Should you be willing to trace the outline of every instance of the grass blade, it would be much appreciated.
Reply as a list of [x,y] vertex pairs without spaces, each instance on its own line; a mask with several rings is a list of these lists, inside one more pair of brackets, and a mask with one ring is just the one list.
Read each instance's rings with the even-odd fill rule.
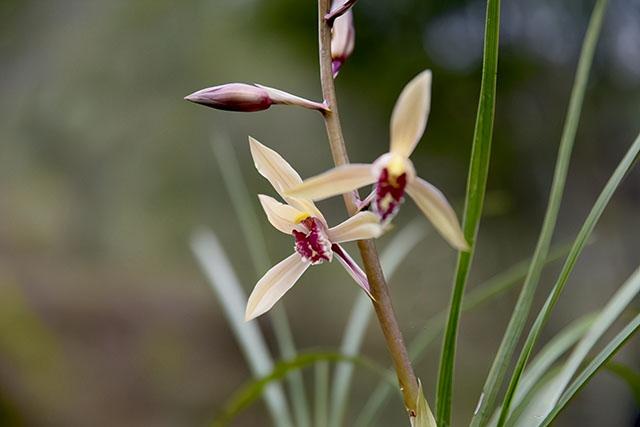
[[637,315],[588,365],[579,375],[563,394],[556,405],[545,419],[541,425],[543,427],[549,425],[566,406],[577,393],[584,387],[597,371],[603,367],[617,352],[640,328],[640,315]]
[[[469,293],[463,302],[462,307],[463,312],[475,308],[500,296],[524,279],[530,260],[526,260],[517,264],[477,286]],[[443,311],[429,320],[418,336],[411,343],[409,349],[411,359],[415,362],[420,361],[427,349],[435,340],[444,328],[447,313]],[[366,427],[372,424],[374,418],[386,400],[394,389],[385,382],[380,382],[373,391],[356,421],[354,427]],[[560,245],[553,248],[546,262],[555,261],[568,253],[569,245]]]
[[[410,252],[426,235],[426,230],[424,226],[424,222],[421,218],[411,222],[401,230],[395,234],[382,253],[381,262],[388,280],[390,280],[397,268]],[[350,315],[341,344],[340,352],[347,356],[354,356],[358,354],[373,311],[373,307],[368,296],[361,292],[357,298]],[[348,399],[347,397],[354,368],[353,364],[347,363],[337,363],[333,379],[331,397],[330,427],[339,427],[342,423]],[[317,424],[322,426],[327,424]]]
[[[220,168],[223,181],[231,199],[234,210],[238,216],[241,228],[257,277],[259,277],[272,266],[268,254],[266,242],[256,212],[257,208],[251,201],[248,189],[242,176],[241,169],[229,140],[223,136],[217,135],[212,145],[217,163]],[[273,326],[281,357],[285,359],[293,359],[297,352],[285,310],[282,300],[268,314]],[[300,372],[294,370],[287,379],[297,427],[311,427],[311,421],[303,378]]]
[[[581,338],[593,322],[597,314],[593,313],[583,316],[569,325],[548,342],[524,372],[519,386],[513,398],[513,406],[516,407],[527,400],[527,395],[531,392],[535,385],[552,367],[561,356]],[[518,420],[515,414],[508,419],[508,425],[515,426]]]
[[358,357],[349,357],[333,352],[322,353],[321,352],[300,354],[291,360],[278,362],[269,374],[249,382],[242,387],[234,395],[229,404],[226,405],[223,410],[218,413],[212,424],[215,427],[224,427],[238,415],[245,410],[262,394],[264,390],[275,382],[281,380],[292,372],[318,363],[339,362],[348,362],[362,367],[379,376],[385,381],[389,382],[395,386],[397,381],[395,375],[383,367],[371,361]]
[[437,424],[441,427],[450,426],[453,376],[457,333],[463,295],[474,250],[476,237],[484,200],[489,165],[495,108],[495,99],[498,53],[500,0],[487,0],[482,78],[479,103],[474,133],[464,212],[463,229],[465,237],[471,247],[470,251],[459,254],[448,319],[444,337],[438,377],[436,408]]
[[[254,376],[259,377],[268,375],[273,368],[273,362],[263,337],[255,322],[244,322],[244,309],[247,298],[224,252],[215,235],[211,231],[202,230],[193,235],[191,242],[191,247],[208,278],[211,285],[220,302],[226,317]],[[292,427],[287,401],[282,388],[279,384],[273,383],[267,386],[264,391],[264,398],[271,416],[275,424],[280,427]]]
[[[640,268],[638,268],[630,278],[620,288],[609,301],[587,332],[578,344],[565,364],[562,371],[554,381],[554,387],[552,391],[545,396],[545,400],[542,402],[540,415],[543,417],[549,414],[558,402],[567,385],[586,358],[589,352],[595,344],[631,302],[640,292]],[[631,321],[631,326],[635,323]]]
[[617,188],[634,165],[640,151],[640,134],[636,139],[612,175],[599,196],[586,219],[571,250],[555,285],[538,315],[528,335],[519,357],[504,400],[501,417],[502,421],[506,420],[506,415],[509,409],[511,399],[518,385],[519,379],[538,336],[565,285],[582,250],[586,244],[601,215]]
[[[555,226],[564,190],[569,163],[581,112],[589,74],[606,6],[608,0],[598,0],[589,24],[581,52],[559,149],[550,196],[541,231],[534,253],[530,269],[518,299],[506,331],[485,383],[477,410],[472,419],[471,427],[479,427],[484,425],[494,406],[506,372],[526,322],[541,273],[544,259],[546,258]],[[504,407],[508,411],[508,400]]]
[[[329,410],[328,406],[329,392],[329,363],[325,361],[322,361],[315,364],[315,406],[314,410],[315,416],[315,426],[326,426]],[[339,362],[343,364],[347,362]]]

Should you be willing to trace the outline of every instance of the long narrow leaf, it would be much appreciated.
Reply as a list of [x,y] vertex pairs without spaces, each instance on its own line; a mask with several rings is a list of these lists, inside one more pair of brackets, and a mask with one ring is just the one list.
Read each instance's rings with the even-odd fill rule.
[[[328,402],[329,398],[329,362],[325,361],[315,363],[315,394],[314,392],[315,402],[314,412],[315,416],[315,426],[326,426],[329,412]],[[343,364],[347,362],[339,362]]]
[[550,424],[571,400],[606,363],[613,357],[640,328],[640,315],[637,315],[592,361],[579,375],[563,394],[556,405],[549,414],[542,422],[541,427],[545,427]]
[[[535,292],[555,227],[565,185],[569,163],[581,112],[589,75],[606,5],[608,0],[598,0],[588,27],[579,61],[559,149],[550,196],[542,227],[529,271],[510,320],[482,391],[478,407],[471,421],[471,427],[479,427],[484,425],[494,406],[505,375],[529,314]],[[502,409],[508,411],[508,399]]]
[[546,396],[540,408],[540,418],[547,416],[558,402],[566,387],[569,382],[586,358],[589,352],[595,344],[625,309],[628,305],[640,292],[640,268],[638,268],[609,301],[587,332],[578,344],[565,364],[562,371],[553,382],[554,387]]
[[[202,230],[192,236],[191,247],[197,258],[220,302],[227,319],[254,376],[259,377],[268,375],[273,368],[273,362],[263,337],[255,322],[244,322],[244,309],[247,298],[224,252],[215,235],[211,231]],[[281,384],[271,383],[264,389],[264,398],[274,423],[281,427],[292,427],[288,406]]]
[[333,352],[321,353],[308,353],[300,354],[291,360],[278,362],[269,374],[249,382],[237,391],[228,404],[218,414],[212,423],[213,427],[221,427],[225,426],[238,415],[245,410],[257,399],[258,399],[265,389],[294,371],[298,371],[303,368],[319,363],[336,362],[348,362],[360,366],[381,377],[383,380],[395,385],[397,380],[393,374],[383,367],[371,361],[358,357],[349,357]]
[[450,426],[453,378],[457,332],[464,291],[474,251],[478,227],[484,201],[490,156],[495,108],[496,79],[497,73],[500,7],[500,0],[487,0],[487,6],[482,77],[479,102],[475,127],[465,202],[463,225],[464,236],[470,245],[470,250],[459,254],[447,324],[445,331],[440,363],[437,390],[436,413],[438,427],[446,427]]
[[[424,237],[426,233],[424,226],[424,221],[422,219],[412,221],[395,235],[382,252],[381,262],[386,275],[389,281],[398,267],[408,254]],[[358,354],[373,311],[373,307],[368,296],[363,293],[359,293],[350,315],[345,331],[340,349],[341,353],[348,356],[354,356]],[[334,372],[331,396],[331,412],[329,426],[334,427],[341,426],[348,399],[348,393],[354,367],[351,363],[338,363]]]
[[[569,325],[555,336],[552,340],[547,343],[524,372],[519,386],[513,398],[514,413],[509,415],[508,422],[508,426],[516,426],[518,419],[516,412],[517,407],[528,399],[528,394],[531,393],[535,386],[540,380],[552,367],[560,357],[582,337],[587,329],[594,321],[596,314],[592,313],[583,316]],[[496,425],[499,413],[496,413],[496,422],[492,425]]]
[[[469,292],[462,305],[463,312],[480,306],[497,298],[516,285],[525,277],[530,260],[525,260],[511,267],[507,270],[491,278],[479,285]],[[410,357],[416,363],[422,359],[427,349],[444,329],[447,312],[443,311],[430,319],[418,336],[414,338],[409,347]],[[356,421],[355,427],[366,427],[371,425],[375,416],[391,393],[395,388],[390,386],[385,382],[380,382],[370,396]],[[553,248],[546,262],[555,261],[568,253],[569,245],[560,245]]]
[[[259,277],[271,267],[266,242],[256,214],[256,207],[249,198],[249,192],[242,175],[240,166],[234,153],[233,148],[228,138],[218,134],[212,144],[217,162],[220,168],[223,181],[231,199],[234,210],[239,219],[242,232],[247,247],[256,273],[256,278]],[[282,302],[271,309],[268,315],[272,322],[281,357],[285,359],[293,359],[296,355],[296,348],[283,303]],[[297,371],[293,371],[287,379],[297,427],[311,427],[311,422],[304,384],[302,375]]]
[[505,422],[511,399],[517,388],[521,374],[527,362],[536,340],[567,281],[577,260],[588,240],[590,235],[614,193],[627,174],[634,165],[640,151],[640,134],[636,139],[612,175],[599,196],[583,225],[569,254],[557,281],[535,321],[528,335],[519,357],[511,380],[505,398],[500,419]]

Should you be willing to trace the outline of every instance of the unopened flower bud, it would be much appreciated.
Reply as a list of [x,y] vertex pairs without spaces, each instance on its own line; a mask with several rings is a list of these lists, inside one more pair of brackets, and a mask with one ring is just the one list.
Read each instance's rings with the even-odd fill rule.
[[239,83],[231,83],[203,89],[196,92],[185,97],[185,99],[203,105],[218,109],[231,111],[252,112],[265,110],[273,104],[280,104],[295,105],[322,111],[328,111],[326,104],[310,101],[282,91],[264,86]]
[[350,57],[354,50],[355,42],[355,30],[353,20],[353,14],[351,10],[347,10],[344,14],[335,19],[332,29],[331,52],[334,78],[336,77],[343,63]]

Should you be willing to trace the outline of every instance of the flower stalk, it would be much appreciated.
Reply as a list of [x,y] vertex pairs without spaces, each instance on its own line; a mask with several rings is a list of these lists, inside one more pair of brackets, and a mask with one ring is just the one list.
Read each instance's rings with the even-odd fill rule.
[[[372,302],[390,352],[404,400],[406,408],[410,416],[415,416],[418,410],[416,402],[419,395],[419,385],[411,364],[406,346],[393,309],[387,285],[380,263],[376,247],[372,240],[358,241],[358,246],[374,300]],[[349,160],[340,123],[334,84],[331,51],[331,29],[330,22],[324,17],[330,12],[331,0],[319,0],[318,24],[319,28],[319,55],[321,83],[323,96],[330,109],[324,113],[325,124],[333,159],[336,166],[348,164]],[[358,207],[358,192],[354,191],[343,195],[345,203],[349,215],[356,214]]]

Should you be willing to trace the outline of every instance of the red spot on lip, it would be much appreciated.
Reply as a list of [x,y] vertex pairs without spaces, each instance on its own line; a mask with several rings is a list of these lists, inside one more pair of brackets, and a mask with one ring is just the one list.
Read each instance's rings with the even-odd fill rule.
[[397,177],[392,177],[386,168],[384,168],[377,182],[375,189],[376,196],[373,202],[373,209],[380,217],[382,221],[390,219],[396,214],[400,204],[403,202],[404,191],[406,186],[406,172]]
[[324,261],[330,261],[332,253],[331,248],[331,243],[327,237],[316,219],[310,216],[301,222],[309,231],[306,233],[295,230],[291,230],[296,240],[295,249],[303,259],[307,260],[313,264],[318,264]]

